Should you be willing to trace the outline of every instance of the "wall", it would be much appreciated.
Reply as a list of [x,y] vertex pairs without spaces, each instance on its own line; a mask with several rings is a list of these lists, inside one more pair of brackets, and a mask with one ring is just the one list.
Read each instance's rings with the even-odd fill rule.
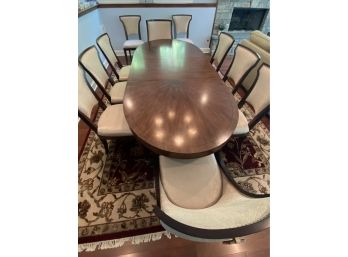
[[134,14],[142,16],[140,27],[142,39],[147,42],[146,19],[171,19],[171,15],[176,14],[192,14],[192,19],[190,25],[190,39],[200,48],[208,50],[212,28],[214,20],[215,11],[216,7],[176,8],[154,8],[148,7],[146,8],[99,8],[99,10],[101,21],[110,37],[114,48],[116,50],[122,51],[122,46],[125,39],[124,29],[118,17],[121,15],[129,15]]
[[78,54],[79,54],[85,49],[90,46],[95,44],[96,39],[99,35],[103,33],[103,25],[102,25],[99,13],[99,9],[97,9],[89,13],[78,18]]

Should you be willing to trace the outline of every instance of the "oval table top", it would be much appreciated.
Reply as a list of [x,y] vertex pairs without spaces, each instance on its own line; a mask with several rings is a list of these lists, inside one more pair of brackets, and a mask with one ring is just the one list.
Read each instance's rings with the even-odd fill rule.
[[138,47],[134,54],[123,103],[125,116],[131,130],[137,138],[149,148],[159,154],[176,158],[196,158],[210,154],[220,149],[232,135],[238,121],[238,107],[230,91],[220,78],[209,62],[209,58],[201,52],[201,50],[192,44],[176,40],[155,40]]

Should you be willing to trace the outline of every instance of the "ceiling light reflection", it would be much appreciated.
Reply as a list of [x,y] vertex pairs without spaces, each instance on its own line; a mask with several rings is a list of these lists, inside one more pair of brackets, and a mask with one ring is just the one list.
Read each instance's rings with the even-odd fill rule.
[[181,136],[175,136],[174,138],[174,142],[176,146],[181,146],[184,142],[184,138]]
[[163,123],[163,119],[160,117],[156,117],[155,119],[155,123],[157,126],[161,126]]
[[160,140],[164,138],[165,134],[164,131],[160,130],[159,130],[155,132],[155,137]]
[[201,104],[203,104],[203,105],[207,103],[208,99],[208,94],[207,93],[203,93],[200,99]]
[[169,119],[173,119],[175,116],[175,112],[173,111],[169,111],[168,113],[168,117]]
[[129,109],[133,109],[134,105],[132,100],[130,98],[126,98],[124,101],[124,103]]
[[197,133],[197,129],[193,128],[189,128],[188,130],[188,134],[191,136],[195,136]]

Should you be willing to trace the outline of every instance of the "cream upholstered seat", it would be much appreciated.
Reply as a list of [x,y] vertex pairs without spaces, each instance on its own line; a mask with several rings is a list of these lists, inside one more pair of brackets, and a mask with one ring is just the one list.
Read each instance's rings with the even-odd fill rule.
[[[219,198],[221,194],[221,175],[213,155],[208,155],[210,156],[194,159],[188,159],[188,160],[168,158],[160,155],[161,182],[168,198],[178,206],[191,209],[197,209],[206,208],[214,204]],[[202,194],[206,195],[206,197],[202,198]],[[193,169],[196,172],[192,172]]]
[[110,103],[115,104],[122,103],[123,101],[125,91],[127,83],[128,82],[118,82],[112,87],[111,88],[109,92],[111,99]]
[[98,134],[102,136],[109,137],[114,137],[127,136],[132,135],[127,122],[124,115],[123,108],[123,104],[118,104],[116,105],[111,105],[107,107],[101,115],[98,122]]
[[232,80],[233,92],[234,93],[236,92],[241,83],[251,70],[257,65],[260,60],[260,56],[255,52],[247,47],[238,44],[234,51],[234,53],[232,61],[225,74],[223,79],[225,82],[228,78]]
[[[96,42],[101,51],[105,57],[107,61],[113,72],[119,81],[124,81],[128,79],[128,76],[130,67],[129,65],[127,69],[127,66],[123,66],[121,62],[115,52],[113,48],[111,43],[110,38],[107,33],[104,33],[97,38]],[[120,75],[121,71],[124,67],[125,67],[128,73],[124,72],[123,76]],[[120,71],[117,71],[116,67],[116,63],[120,70]]]
[[142,40],[126,40],[123,45],[123,48],[126,49],[135,49],[139,46],[143,44],[145,42]]
[[151,19],[153,20],[148,20],[146,21],[147,27],[147,35],[148,41],[150,41],[162,39],[172,39],[172,22],[171,20],[161,19]]
[[242,236],[260,231],[268,226],[270,209],[269,198],[255,198],[244,195],[232,185],[220,170],[213,154],[197,159],[172,159],[164,156],[160,156],[160,179],[158,179],[159,195],[160,193],[159,201],[160,207],[155,207],[155,212],[164,228],[170,232],[189,240],[202,241],[227,240],[237,236]]
[[[112,104],[122,103],[126,85],[126,82],[120,82],[114,84],[113,80],[110,79],[105,68],[101,62],[98,52],[95,46],[91,46],[81,53],[79,59],[80,64],[86,72],[90,75],[97,85],[98,87],[106,97]],[[123,69],[122,78],[128,78],[129,70],[129,66],[124,66],[121,70]],[[110,93],[106,92],[106,88],[109,81],[112,85]]]
[[128,63],[128,58],[127,51],[129,54],[131,60],[131,51],[136,49],[136,48],[144,43],[144,42],[145,41],[141,40],[140,25],[141,17],[140,15],[122,15],[124,16],[119,16],[119,18],[124,28],[126,40],[123,45],[123,48],[126,59],[127,65]]
[[131,66],[129,65],[125,66],[123,66],[119,71],[119,79],[120,81],[124,81],[128,80],[129,75]]
[[216,71],[219,71],[223,62],[225,58],[232,46],[235,40],[234,39],[230,34],[223,32],[221,32],[218,40],[217,46],[211,58],[210,62],[216,66]]
[[233,134],[236,135],[247,134],[249,131],[248,121],[247,120],[243,113],[239,110],[238,109],[239,115],[238,122]]
[[[104,102],[101,99],[94,91],[86,80],[84,71],[79,65],[78,70],[78,115],[98,136],[102,142],[105,148],[106,152],[108,152],[108,145],[106,139],[111,139],[116,137],[127,136],[131,136],[132,134],[129,128],[123,112],[123,106],[122,104],[106,106]],[[103,109],[103,112],[100,117],[96,126],[91,118],[92,114],[92,110],[97,106]]]
[[257,71],[257,75],[253,84],[250,89],[247,93],[241,100],[238,105],[239,108],[243,107],[246,101],[250,105],[251,105],[254,110],[255,114],[254,118],[248,123],[243,113],[239,109],[239,118],[238,123],[233,135],[244,135],[248,133],[250,129],[252,129],[270,109],[270,67],[266,64],[262,64]]
[[172,15],[172,19],[174,24],[174,37],[175,39],[187,42],[193,44],[193,42],[190,38],[189,40],[189,26],[192,19],[192,15],[189,15],[181,14],[179,15]]

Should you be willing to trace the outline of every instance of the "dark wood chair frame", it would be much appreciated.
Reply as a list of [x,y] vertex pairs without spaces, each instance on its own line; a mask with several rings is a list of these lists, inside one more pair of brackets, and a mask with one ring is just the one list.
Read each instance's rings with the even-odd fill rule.
[[232,35],[229,34],[225,32],[221,32],[219,36],[218,42],[214,52],[211,58],[210,63],[212,64],[214,62],[214,58],[217,50],[219,46],[220,40],[221,33],[222,34],[224,34],[232,38],[232,44],[228,48],[225,53],[222,59],[218,64],[216,68],[217,73],[220,69],[228,53],[233,45],[235,41],[235,40]]
[[[138,39],[141,40],[141,33],[140,29],[141,15],[121,15],[120,17],[119,15],[119,20],[120,20],[124,28],[125,36],[127,41],[129,38],[129,37],[124,21],[120,18],[125,17],[139,17],[138,26]],[[130,61],[132,60],[132,56],[131,51],[137,49],[135,48],[123,48],[127,65],[129,64],[128,59],[127,50],[128,52],[130,57]]]
[[[78,115],[95,133],[99,138],[104,146],[107,155],[109,152],[107,141],[107,139],[113,139],[116,137],[105,137],[98,134],[98,132],[97,125],[93,122],[91,118],[87,116],[79,110],[78,111]],[[84,78],[89,89],[96,98],[98,101],[98,109],[101,108],[102,108],[104,111],[107,107],[103,101],[102,102],[102,97],[99,97],[97,93],[95,91],[91,86],[86,77],[85,72],[84,74]]]
[[[96,39],[96,43],[98,47],[103,54],[112,70],[115,75],[120,82],[119,75],[116,69],[115,64],[113,64],[101,47],[98,42],[100,38],[106,35],[108,35],[107,36],[109,40],[110,46],[112,50],[115,55],[117,60],[117,65],[119,66],[120,70],[123,66],[120,60],[116,54],[112,45],[111,42],[109,35],[107,33],[103,33]],[[99,57],[99,54],[98,55]]]
[[174,16],[178,16],[182,17],[182,16],[186,17],[190,17],[190,19],[187,26],[186,37],[187,38],[189,38],[189,31],[190,23],[192,19],[192,15],[184,14],[174,14],[176,15],[172,15],[172,18],[174,26],[174,38],[176,39],[177,37],[176,24],[174,20]]
[[[260,55],[251,49],[243,45],[239,44],[238,44],[234,50],[234,53],[233,58],[223,78],[224,83],[228,78],[228,74],[235,60],[236,52],[239,47],[241,47],[251,52],[257,59],[255,63],[247,70],[239,80],[237,83],[234,81],[233,80],[234,86],[232,93],[234,95],[237,91],[238,89],[241,85],[243,81],[253,68],[255,68],[260,61],[261,59]],[[250,87],[253,88],[253,87],[254,86]],[[255,80],[254,82],[256,83]],[[250,95],[250,92],[249,93]]]
[[172,22],[173,24],[172,20],[166,19],[149,19],[151,20],[146,20],[147,34],[147,38],[149,42],[149,33],[148,22],[159,21],[163,21],[170,22],[170,27],[171,33],[170,31],[171,37],[171,39],[173,39],[172,24],[173,26]]
[[[259,77],[260,69],[264,66],[270,67],[268,64],[264,63],[258,68],[257,73],[255,79],[253,82],[252,86],[250,88],[238,104],[238,108],[241,109],[247,101],[247,98],[251,93],[255,86],[257,82]],[[270,109],[270,104],[267,106],[254,116],[254,118],[249,122],[248,127],[249,125],[249,130],[253,129],[253,128],[262,118],[264,116],[269,113]],[[238,137],[247,135],[249,133],[245,133],[247,134],[238,135]]]
[[266,229],[270,227],[270,214],[264,219],[256,223],[236,228],[222,229],[205,229],[193,227],[182,223],[172,218],[165,213],[161,209],[160,201],[159,172],[159,164],[157,166],[155,177],[155,185],[157,206],[154,207],[154,212],[161,222],[165,223],[166,225],[179,232],[189,236],[207,239],[223,239],[239,237],[259,232]]
[[[107,83],[105,86],[101,85],[93,73],[85,66],[81,60],[84,54],[93,48],[97,48],[94,46],[90,46],[82,52],[79,56],[79,57],[78,61],[81,66],[85,72],[87,72],[90,77],[91,77],[98,87],[102,92],[111,104],[111,98],[110,94],[106,91]],[[99,60],[105,71],[107,74],[107,71],[104,65],[102,63],[98,52],[97,50]],[[109,81],[113,87],[114,85],[114,81],[109,77],[108,83]],[[110,65],[110,62],[109,63]]]

